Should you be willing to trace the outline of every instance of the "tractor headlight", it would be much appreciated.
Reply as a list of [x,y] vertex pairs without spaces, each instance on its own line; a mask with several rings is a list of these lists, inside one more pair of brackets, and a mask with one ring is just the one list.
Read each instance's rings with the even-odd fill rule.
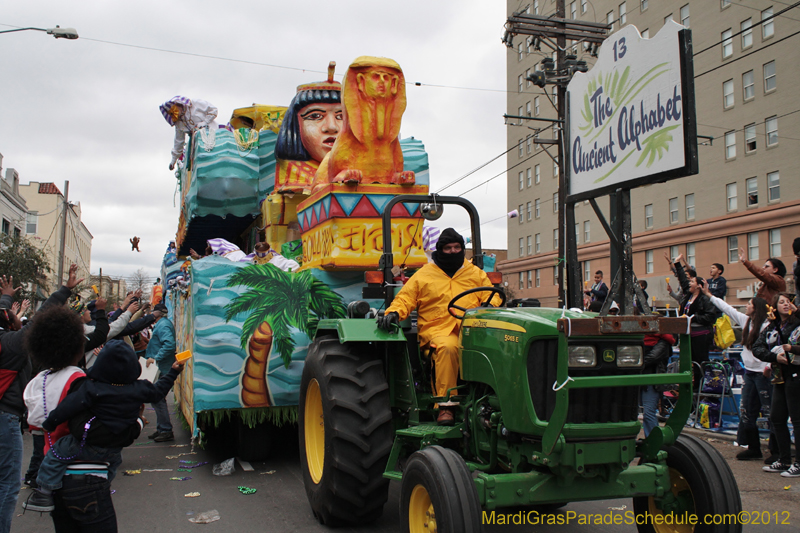
[[641,367],[643,363],[643,350],[641,346],[634,346],[631,345],[627,346],[619,346],[617,349],[617,367]]
[[568,346],[568,359],[569,367],[592,367],[596,366],[596,350],[594,346]]

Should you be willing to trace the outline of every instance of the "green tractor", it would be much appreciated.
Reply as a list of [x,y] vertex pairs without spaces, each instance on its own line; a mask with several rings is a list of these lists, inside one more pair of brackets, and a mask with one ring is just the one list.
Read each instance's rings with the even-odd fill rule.
[[[600,316],[557,309],[485,307],[464,310],[458,305],[463,293],[451,301],[450,312],[462,320],[460,382],[445,398],[433,396],[428,358],[420,351],[412,319],[395,332],[377,330],[374,318],[349,318],[321,321],[303,370],[299,409],[300,456],[306,492],[316,518],[329,526],[366,524],[380,517],[387,498],[390,479],[402,482],[401,521],[404,531],[480,532],[483,523],[510,523],[508,512],[522,510],[527,521],[572,502],[633,497],[633,510],[623,518],[641,531],[742,531],[734,516],[742,509],[737,484],[726,462],[714,448],[693,436],[679,435],[691,410],[692,378],[690,346],[686,319],[649,316]],[[679,399],[665,426],[655,428],[646,439],[639,439],[638,400],[640,386],[678,383]],[[679,374],[643,374],[644,334],[652,332],[681,334]],[[422,202],[461,205],[471,217],[473,252],[476,265],[482,260],[478,215],[472,204],[462,198],[430,196]],[[364,298],[383,294],[388,305],[394,295],[391,251],[380,259],[385,283],[364,287]],[[420,196],[397,196],[383,210],[383,251],[392,250],[390,227],[392,207],[399,202],[420,202]],[[449,400],[459,401],[455,426],[437,426],[435,403]],[[504,292],[497,286],[470,290],[486,292],[485,301]],[[563,521],[571,516],[552,515]]]

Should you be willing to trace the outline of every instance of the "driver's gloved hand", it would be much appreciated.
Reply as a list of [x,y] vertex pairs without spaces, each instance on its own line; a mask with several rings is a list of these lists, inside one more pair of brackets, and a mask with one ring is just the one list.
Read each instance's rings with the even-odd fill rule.
[[378,328],[387,331],[392,331],[392,325],[399,327],[399,314],[395,312],[390,312],[381,317],[376,318],[376,323]]

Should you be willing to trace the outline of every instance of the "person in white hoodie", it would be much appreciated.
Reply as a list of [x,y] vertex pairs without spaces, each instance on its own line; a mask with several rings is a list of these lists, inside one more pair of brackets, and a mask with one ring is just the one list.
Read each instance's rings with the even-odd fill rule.
[[755,297],[748,302],[744,313],[738,311],[723,300],[712,295],[707,283],[704,288],[704,292],[715,306],[729,317],[734,325],[738,325],[742,330],[742,348],[741,357],[745,369],[743,386],[741,391],[740,418],[737,435],[737,440],[740,446],[747,446],[746,450],[739,452],[736,457],[740,460],[758,459],[762,457],[759,431],[756,423],[760,410],[768,417],[770,403],[771,389],[769,378],[763,373],[769,364],[756,358],[753,354],[752,347],[761,332],[769,324],[767,302],[763,298]]

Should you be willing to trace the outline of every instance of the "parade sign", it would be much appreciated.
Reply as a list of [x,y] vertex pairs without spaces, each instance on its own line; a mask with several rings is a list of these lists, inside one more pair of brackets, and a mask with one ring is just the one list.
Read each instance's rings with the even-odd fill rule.
[[587,74],[577,73],[568,85],[568,137],[567,156],[570,201],[598,196],[619,188],[630,188],[698,173],[691,39],[691,32],[673,21],[668,21],[653,39],[644,39],[635,26],[628,26],[608,37],[601,47],[598,60]]

